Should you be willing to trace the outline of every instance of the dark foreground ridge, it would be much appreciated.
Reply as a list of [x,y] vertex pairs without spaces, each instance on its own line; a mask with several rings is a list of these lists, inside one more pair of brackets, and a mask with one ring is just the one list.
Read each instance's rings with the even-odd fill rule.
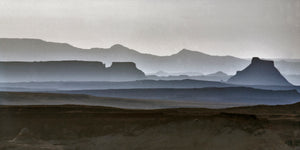
[[66,105],[52,106],[0,106],[1,131],[0,134],[0,149],[4,149],[8,150],[17,149],[52,150],[72,149],[83,150],[95,150],[100,148],[104,150],[118,149],[121,148],[125,150],[138,149],[159,150],[179,150],[186,149],[193,150],[202,149],[217,150],[221,149],[225,150],[254,149],[291,150],[300,146],[300,127],[297,125],[300,120],[300,103],[295,104],[278,106],[256,106],[225,109],[184,108],[172,109],[146,110],[132,110],[95,106]]
[[230,83],[245,85],[268,85],[287,86],[291,86],[292,84],[287,81],[281,74],[275,66],[273,61],[263,60],[259,59],[258,57],[254,57],[252,60],[250,65],[243,70],[242,71],[238,71],[235,75],[228,80],[229,84]]

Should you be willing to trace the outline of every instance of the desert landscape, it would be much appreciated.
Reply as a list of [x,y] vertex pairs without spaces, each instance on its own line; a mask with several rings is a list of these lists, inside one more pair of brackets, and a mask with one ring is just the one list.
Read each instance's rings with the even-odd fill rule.
[[109,150],[119,149],[130,150],[134,149],[157,150],[192,150],[196,149],[213,150],[238,150],[242,149],[257,150],[265,149],[276,150],[295,150],[300,149],[300,87],[290,82],[280,71],[276,66],[274,61],[253,57],[250,63],[243,69],[230,76],[220,72],[215,74],[195,76],[171,76],[147,75],[133,62],[112,62],[112,66],[106,67],[102,62],[80,61],[56,61],[34,62],[20,62],[6,61],[0,62],[0,121],[0,150],[94,150],[98,149]]
[[300,0],[125,0],[0,0],[0,150],[300,150]]
[[[0,62],[1,77],[0,90],[0,150],[94,150],[98,149],[109,150],[119,149],[130,150],[134,149],[157,150],[191,150],[195,149],[214,150],[237,150],[244,149],[259,150],[263,149],[278,150],[295,150],[300,149],[300,87],[293,84],[281,74],[274,61],[253,57],[250,63],[245,68],[230,76],[220,72],[215,74],[192,76],[170,76],[148,75],[138,68],[134,62],[113,62],[110,68],[101,62],[81,61],[12,62]],[[223,82],[225,76],[227,80]]]

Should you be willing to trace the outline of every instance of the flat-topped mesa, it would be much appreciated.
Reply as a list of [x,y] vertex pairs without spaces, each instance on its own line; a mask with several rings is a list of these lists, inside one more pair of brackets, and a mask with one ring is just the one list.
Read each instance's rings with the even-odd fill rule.
[[114,81],[129,81],[139,79],[145,79],[145,73],[140,70],[137,68],[135,63],[131,62],[113,62],[112,65],[108,68],[108,73],[110,74],[109,79],[109,80]]
[[253,57],[251,63],[251,64],[256,65],[269,65],[274,66],[274,61],[268,60],[263,60],[258,57]]
[[275,66],[273,61],[265,60],[263,60],[255,56],[252,60],[250,65],[243,70],[242,71],[238,71],[235,75],[228,80],[229,83],[245,85],[266,85],[285,86],[291,86],[292,84],[287,81],[281,74]]
[[145,78],[145,74],[140,70],[136,67],[135,63],[129,62],[114,62],[111,67],[106,68],[102,62],[76,61],[50,61],[46,62],[0,62],[0,82],[29,82],[33,81],[37,82],[58,81],[127,81],[140,80]]
[[112,64],[110,68],[118,68],[122,69],[123,68],[136,68],[136,64],[132,62],[112,62]]

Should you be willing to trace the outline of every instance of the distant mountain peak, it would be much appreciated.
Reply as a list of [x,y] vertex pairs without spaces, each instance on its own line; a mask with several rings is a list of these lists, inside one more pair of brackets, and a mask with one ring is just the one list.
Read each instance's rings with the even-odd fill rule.
[[130,49],[120,44],[115,44],[110,47],[112,49]]
[[194,51],[186,49],[183,49],[179,51],[178,54],[183,53],[192,53],[197,51]]
[[[108,52],[112,52],[118,55],[128,55],[126,56],[133,54],[143,54],[141,53],[140,52],[133,49],[131,49],[123,45],[119,44],[115,44],[113,45],[109,48],[105,50],[108,50]],[[125,60],[128,61],[132,61],[130,60]],[[117,59],[116,61],[118,61]]]
[[181,49],[183,50],[179,51],[179,53],[188,52],[194,52],[194,51],[186,49]]
[[229,83],[239,84],[246,85],[271,85],[284,86],[288,86],[293,85],[287,81],[281,74],[275,66],[273,61],[265,60],[263,60],[257,57],[253,57],[250,65],[243,70],[242,71],[238,71],[235,75],[228,80]]
[[227,74],[221,71],[220,71],[213,73],[207,75],[210,76],[229,76]]
[[182,50],[175,54],[176,55],[201,55],[210,56],[210,55],[197,51],[190,50],[186,49],[182,49]]

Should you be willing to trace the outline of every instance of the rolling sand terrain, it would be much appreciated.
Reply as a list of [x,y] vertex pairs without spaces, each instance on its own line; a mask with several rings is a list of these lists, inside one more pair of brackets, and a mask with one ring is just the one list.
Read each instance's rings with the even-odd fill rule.
[[[117,149],[132,150],[136,149],[151,150],[180,150],[184,149],[189,150],[199,149],[204,150],[261,150],[259,149],[280,150],[299,149],[300,143],[300,103],[295,104],[272,106],[253,106],[222,109],[188,108],[159,109],[151,110],[123,109],[98,106],[68,105],[60,105],[10,106],[0,105],[0,150],[70,150],[112,150]],[[54,100],[62,99],[62,95],[44,94]],[[19,93],[20,98],[26,99],[28,93]],[[16,93],[8,93],[12,98]],[[30,98],[37,97],[38,93]],[[67,97],[75,95],[63,95]]]

